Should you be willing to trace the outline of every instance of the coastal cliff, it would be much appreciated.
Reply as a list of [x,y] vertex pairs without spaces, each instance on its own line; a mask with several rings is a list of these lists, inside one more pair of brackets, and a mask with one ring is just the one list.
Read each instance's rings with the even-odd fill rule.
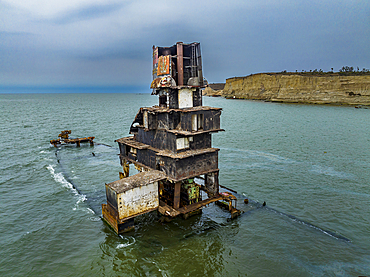
[[224,89],[225,85],[225,83],[211,83],[205,88],[203,92],[203,96],[214,96],[214,97],[218,96],[222,96],[222,90]]
[[370,105],[370,75],[349,75],[331,74],[315,75],[288,73],[260,73],[248,76],[231,78],[226,80],[225,87],[221,90],[215,90],[208,88],[204,91],[204,95],[213,96],[221,96],[227,98],[248,99],[270,101],[275,102],[298,103],[323,104],[329,104],[366,105]]

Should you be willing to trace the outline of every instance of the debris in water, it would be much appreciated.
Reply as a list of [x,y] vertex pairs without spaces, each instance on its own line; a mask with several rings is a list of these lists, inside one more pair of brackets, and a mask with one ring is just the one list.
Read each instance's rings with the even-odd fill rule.
[[89,142],[91,146],[95,145],[93,141],[95,137],[91,137],[77,138],[70,139],[69,136],[71,134],[71,130],[63,130],[58,136],[59,138],[55,140],[50,140],[50,143],[55,146],[53,147],[58,147],[58,145],[69,144],[76,144],[77,148],[78,146],[79,148],[81,143]]

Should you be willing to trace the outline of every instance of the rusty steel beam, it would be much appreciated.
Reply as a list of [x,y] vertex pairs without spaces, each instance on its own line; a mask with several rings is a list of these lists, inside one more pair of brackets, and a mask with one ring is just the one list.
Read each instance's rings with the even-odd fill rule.
[[127,156],[126,156],[119,154],[120,160],[125,160],[129,163],[133,163],[131,164],[137,165],[143,168],[144,168],[145,171],[149,171],[154,169],[150,167],[141,163],[136,161],[137,160],[132,159]]
[[124,178],[129,177],[129,161],[128,163],[125,159],[123,166],[123,176]]
[[173,217],[179,216],[178,215],[181,213],[179,212],[168,205],[165,202],[161,201],[160,200],[160,204],[158,208],[158,212],[162,214],[163,215]]
[[177,73],[178,71],[177,80],[178,78],[177,85],[179,86],[183,86],[184,84],[184,76],[183,54],[183,43],[181,42],[177,42]]
[[200,84],[200,86],[203,86],[204,84],[203,77],[202,66],[202,62],[201,53],[200,44],[197,44],[196,48],[197,50],[197,58],[198,72],[198,76]]
[[237,194],[238,192],[227,187],[219,184],[219,187],[226,189]]
[[181,214],[185,214],[196,210],[211,203],[218,201],[223,200],[228,202],[227,206],[230,212],[232,212],[235,208],[230,205],[230,204],[232,200],[236,200],[236,197],[230,193],[225,192],[225,193],[218,194],[214,196],[209,198],[187,206],[177,209],[177,211],[181,213]]
[[175,183],[174,192],[174,208],[177,209],[180,207],[180,196],[181,186],[181,182],[177,182]]
[[217,195],[215,196],[201,201],[178,209],[176,210],[182,214],[185,214],[196,210],[211,203],[224,199],[223,196],[219,195]]

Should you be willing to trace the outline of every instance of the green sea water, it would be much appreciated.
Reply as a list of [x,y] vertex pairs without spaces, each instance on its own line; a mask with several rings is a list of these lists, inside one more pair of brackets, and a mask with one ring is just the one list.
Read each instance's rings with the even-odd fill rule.
[[[129,127],[140,107],[157,104],[157,97],[146,94],[112,93],[45,93],[41,94],[0,94],[1,125],[0,136],[0,276],[351,276],[370,275],[370,110],[343,106],[297,105],[203,97],[204,105],[223,108],[220,125],[226,131],[213,135],[213,146],[221,149],[219,153],[220,183],[238,192],[238,208],[246,211],[238,219],[229,221],[230,215],[213,204],[204,209],[202,214],[186,220],[178,219],[166,224],[159,223],[155,212],[136,218],[136,230],[118,237],[101,219],[101,204],[106,202],[104,184],[117,180],[120,168],[117,145],[114,140],[128,135]],[[95,136],[98,144],[92,146],[54,148],[48,143],[64,129],[72,129],[72,137]],[[250,199],[250,205],[243,204],[244,197]],[[259,205],[266,200],[266,207]]]

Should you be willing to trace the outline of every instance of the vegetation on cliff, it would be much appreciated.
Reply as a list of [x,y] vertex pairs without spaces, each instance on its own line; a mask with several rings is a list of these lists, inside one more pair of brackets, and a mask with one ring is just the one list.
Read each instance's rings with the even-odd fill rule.
[[299,73],[296,69],[296,72],[288,72],[285,70],[281,72],[274,74],[285,74],[314,75],[340,75],[344,76],[363,75],[370,75],[370,70],[365,68],[364,67],[361,71],[358,66],[356,70],[353,66],[344,66],[337,72],[332,71],[334,70],[332,67],[330,71],[324,71],[321,69],[316,69],[307,71],[303,70]]

